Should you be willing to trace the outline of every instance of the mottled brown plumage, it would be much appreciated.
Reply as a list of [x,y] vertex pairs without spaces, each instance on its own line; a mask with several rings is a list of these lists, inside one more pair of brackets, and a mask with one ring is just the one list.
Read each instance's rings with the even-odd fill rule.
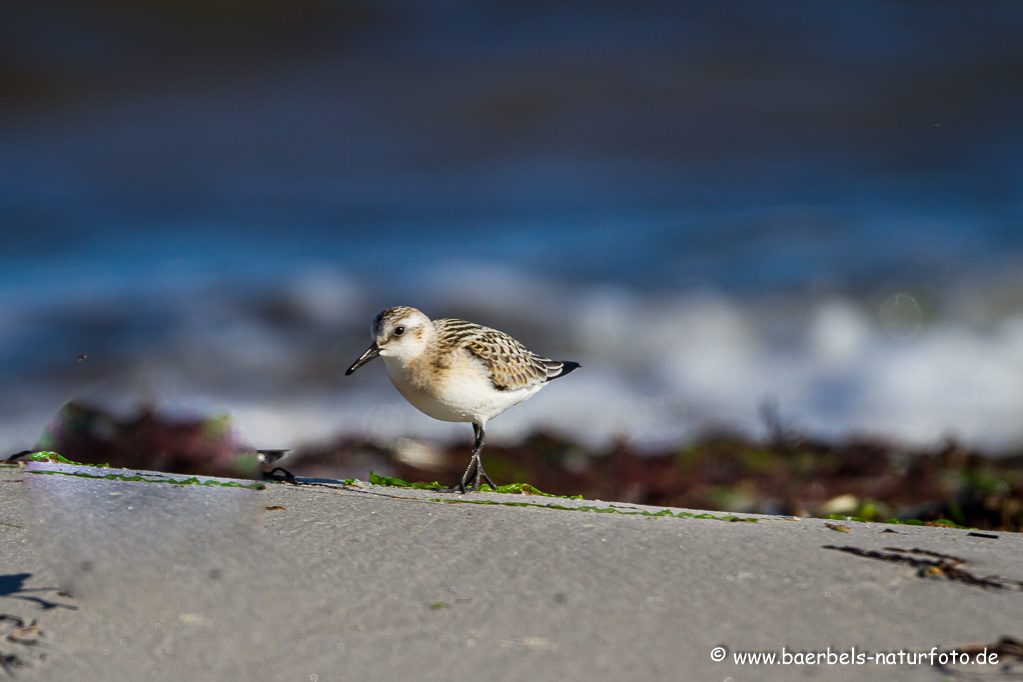
[[447,357],[460,349],[464,349],[483,362],[495,388],[502,390],[524,388],[547,381],[550,377],[547,363],[561,364],[539,356],[526,349],[523,345],[505,333],[483,326],[457,319],[441,319],[433,322],[438,332],[437,359]]

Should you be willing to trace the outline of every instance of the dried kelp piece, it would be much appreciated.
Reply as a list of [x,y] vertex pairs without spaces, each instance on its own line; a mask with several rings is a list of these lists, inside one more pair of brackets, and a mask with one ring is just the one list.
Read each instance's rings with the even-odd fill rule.
[[[996,575],[983,577],[979,577],[961,567],[968,564],[966,560],[953,556],[916,548],[909,550],[894,548],[884,548],[888,551],[883,552],[851,546],[824,545],[823,548],[839,551],[863,557],[908,565],[918,569],[918,577],[943,577],[986,589],[988,588],[1023,591],[1023,581],[1005,579]],[[919,555],[935,557],[934,559],[919,558],[913,555]]]
[[985,649],[990,653],[997,653],[1000,659],[1014,659],[1023,662],[1023,640],[1007,636],[1002,636],[996,643],[992,644],[976,643],[967,645],[958,649],[972,655],[983,652]]
[[24,667],[25,663],[15,654],[5,654],[0,651],[0,668],[11,677],[15,676],[12,669]]
[[36,625],[34,621],[31,625],[22,627],[15,631],[7,635],[6,639],[12,642],[28,646],[34,646],[38,644],[43,635],[42,630]]
[[958,651],[969,655],[971,660],[977,660],[978,655],[985,655],[989,662],[992,655],[997,655],[999,666],[998,672],[990,673],[974,673],[949,665],[938,664],[937,668],[941,672],[955,679],[979,682],[996,679],[1000,680],[1023,679],[1023,640],[1003,635],[996,643],[974,643],[954,648]]
[[8,614],[0,614],[0,622],[6,621],[10,621],[14,623],[16,627],[24,627],[24,620],[19,617]]
[[906,554],[915,554],[933,557],[939,559],[947,560],[962,565],[969,565],[969,561],[956,556],[941,553],[919,548],[908,549],[904,549],[896,547],[885,547],[884,550],[892,552],[898,552]]

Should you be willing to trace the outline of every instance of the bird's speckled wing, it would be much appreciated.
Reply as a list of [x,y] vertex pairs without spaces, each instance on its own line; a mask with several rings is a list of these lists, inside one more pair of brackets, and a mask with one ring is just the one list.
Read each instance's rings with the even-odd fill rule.
[[439,352],[442,356],[462,348],[482,361],[487,369],[494,387],[500,390],[511,390],[524,388],[548,381],[562,373],[563,363],[546,359],[536,355],[505,333],[462,320],[442,319],[433,321],[438,333]]

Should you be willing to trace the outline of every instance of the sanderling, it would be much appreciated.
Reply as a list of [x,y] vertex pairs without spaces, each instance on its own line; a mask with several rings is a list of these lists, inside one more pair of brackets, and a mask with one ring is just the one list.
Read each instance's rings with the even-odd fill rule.
[[415,308],[399,306],[386,309],[375,318],[372,325],[373,343],[346,371],[347,376],[376,357],[383,357],[391,381],[405,399],[422,412],[438,420],[454,422],[472,422],[475,435],[475,444],[469,464],[459,483],[449,490],[465,492],[467,482],[474,477],[472,491],[478,490],[483,481],[497,489],[481,465],[480,453],[484,445],[486,422],[535,394],[551,380],[566,375],[581,366],[577,362],[551,360],[534,354],[506,333],[455,318],[432,320]]

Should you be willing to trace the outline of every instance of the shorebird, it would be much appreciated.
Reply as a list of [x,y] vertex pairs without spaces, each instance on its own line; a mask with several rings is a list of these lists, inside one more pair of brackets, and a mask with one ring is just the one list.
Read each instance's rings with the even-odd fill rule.
[[373,343],[346,371],[347,376],[377,357],[383,358],[390,380],[404,398],[421,412],[441,421],[473,423],[475,442],[470,461],[459,483],[447,490],[465,492],[468,481],[473,480],[472,491],[477,491],[485,480],[493,489],[498,488],[485,472],[479,456],[485,442],[485,425],[491,419],[535,394],[551,380],[564,376],[581,366],[577,362],[551,360],[535,354],[507,334],[487,327],[457,319],[432,320],[415,308],[400,306],[388,308],[377,315],[372,324]]

